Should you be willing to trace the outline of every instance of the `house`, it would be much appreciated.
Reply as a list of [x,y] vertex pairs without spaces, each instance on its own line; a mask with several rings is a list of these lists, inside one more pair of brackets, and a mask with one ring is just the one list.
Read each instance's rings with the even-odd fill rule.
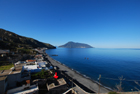
[[17,82],[21,82],[25,80],[29,80],[30,79],[30,75],[26,77],[22,78],[21,77],[21,71],[13,71],[11,68],[10,70],[6,70],[0,71],[1,75],[0,73],[0,94],[4,94],[6,91],[7,90],[11,88],[17,87]]
[[22,66],[22,72],[28,71],[29,72],[30,70],[30,73],[34,73],[39,72],[43,69],[38,67],[40,66],[36,65],[24,65],[26,66]]
[[43,57],[42,54],[37,54],[39,55],[35,55],[35,58],[42,58]]
[[39,65],[39,67],[46,67],[47,64],[49,64],[45,61],[40,61],[42,62],[35,62],[36,65]]
[[0,56],[2,57],[7,56],[7,53],[8,55],[10,51],[8,50],[4,50],[0,49]]
[[22,61],[17,61],[19,62],[14,63],[14,68],[17,72],[17,70],[22,70],[22,66],[25,66],[26,64],[26,62],[22,63],[20,62]]
[[7,75],[11,73],[11,70],[4,70],[0,71],[0,94],[4,94],[7,89],[8,82],[7,79]]
[[38,90],[39,90],[38,86],[36,84],[32,85],[30,85],[30,80],[26,80],[26,83],[19,87],[14,88],[7,91],[7,94],[38,94]]
[[37,61],[38,62],[45,60],[44,59],[42,55],[43,54],[38,54],[40,55],[37,55],[34,57]]
[[25,72],[23,71],[33,73],[39,72],[43,69],[47,70],[52,69],[53,69],[53,66],[49,66],[47,62],[46,61],[42,61],[40,62],[35,62],[34,64],[30,64],[26,63],[25,65],[22,65],[22,72]]
[[19,61],[13,64],[15,64],[16,65],[26,63],[25,61]]
[[27,63],[35,63],[37,61],[35,60],[26,60]]
[[51,65],[49,63],[45,61],[40,61],[42,62],[35,62],[36,65],[39,65],[39,67],[46,70],[49,69],[53,69],[53,66],[49,66]]
[[26,65],[35,65],[36,60],[31,60],[33,59],[29,60],[26,60]]
[[8,80],[7,78],[8,82],[8,89],[15,88],[18,86],[18,82],[19,83],[26,80],[30,80],[31,78],[31,76],[30,76],[28,71],[26,74],[29,74],[24,77],[23,75],[25,75],[20,71],[22,70],[16,70],[18,71],[13,71],[9,74],[11,75],[8,75]]

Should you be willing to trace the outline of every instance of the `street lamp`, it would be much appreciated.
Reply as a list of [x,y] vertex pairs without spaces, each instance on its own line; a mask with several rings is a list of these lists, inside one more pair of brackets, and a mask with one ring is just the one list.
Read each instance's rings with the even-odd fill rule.
[[132,93],[133,94],[133,89],[131,89]]
[[100,94],[100,81],[101,75],[99,75],[98,82],[99,80],[99,85],[98,94]]

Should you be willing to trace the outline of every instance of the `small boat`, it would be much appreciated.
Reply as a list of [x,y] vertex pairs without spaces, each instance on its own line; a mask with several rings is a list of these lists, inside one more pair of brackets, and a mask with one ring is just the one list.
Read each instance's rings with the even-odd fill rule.
[[59,56],[57,55],[53,54],[55,55],[51,55],[54,56]]

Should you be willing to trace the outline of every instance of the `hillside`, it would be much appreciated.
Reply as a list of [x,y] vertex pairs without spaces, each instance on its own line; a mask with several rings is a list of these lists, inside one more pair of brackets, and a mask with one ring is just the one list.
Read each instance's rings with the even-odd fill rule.
[[58,47],[71,48],[93,48],[93,47],[87,44],[81,43],[69,42],[65,44]]
[[52,45],[47,43],[44,43],[36,40],[35,39],[21,36],[9,31],[2,29],[0,29],[0,42],[1,46],[0,44],[0,49],[10,49],[11,50],[19,48],[23,48],[27,49],[31,48],[44,47],[49,48],[47,49],[57,48]]

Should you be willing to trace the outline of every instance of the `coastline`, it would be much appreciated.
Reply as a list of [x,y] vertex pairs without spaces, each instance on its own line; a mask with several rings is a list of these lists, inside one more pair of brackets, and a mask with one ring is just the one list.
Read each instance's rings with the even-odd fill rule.
[[77,71],[71,68],[70,68],[64,64],[60,63],[62,62],[57,61],[52,58],[46,53],[45,52],[46,56],[46,57],[50,63],[54,66],[56,66],[60,69],[57,70],[61,71],[65,71],[65,74],[72,78],[73,79],[80,84],[92,91],[97,93],[99,88],[99,84],[100,86],[100,93],[106,93],[112,90],[110,89],[112,88],[106,87],[96,81],[92,80],[91,78],[86,76],[87,75],[84,75]]

